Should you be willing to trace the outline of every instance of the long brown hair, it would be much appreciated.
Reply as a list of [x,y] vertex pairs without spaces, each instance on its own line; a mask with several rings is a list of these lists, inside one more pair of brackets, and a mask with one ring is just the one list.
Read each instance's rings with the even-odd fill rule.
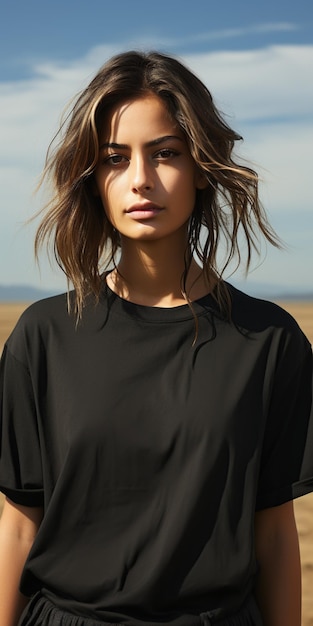
[[[92,291],[98,299],[103,283],[103,271],[114,261],[120,245],[119,235],[108,221],[100,199],[94,192],[93,173],[98,161],[99,149],[98,135],[100,126],[110,110],[124,101],[150,93],[160,97],[184,133],[193,159],[208,181],[207,188],[197,191],[195,206],[189,224],[189,244],[185,260],[185,271],[181,281],[183,291],[193,255],[198,257],[208,278],[213,272],[218,279],[216,294],[222,305],[227,299],[227,291],[222,278],[225,270],[233,259],[242,264],[242,234],[246,245],[245,267],[249,268],[252,250],[258,248],[259,234],[273,245],[279,247],[279,240],[269,223],[258,197],[258,176],[254,170],[236,162],[233,156],[234,143],[242,138],[229,127],[216,108],[209,90],[189,69],[176,59],[157,52],[147,53],[132,51],[122,53],[110,59],[100,70],[84,91],[78,96],[72,109],[59,131],[60,140],[57,147],[49,146],[42,182],[47,179],[53,184],[54,193],[49,203],[44,207],[45,213],[37,231],[35,242],[36,256],[45,240],[53,240],[56,260],[75,289],[75,311],[81,315],[86,295]],[[226,244],[226,254],[222,268],[218,267],[217,255],[222,238]]]

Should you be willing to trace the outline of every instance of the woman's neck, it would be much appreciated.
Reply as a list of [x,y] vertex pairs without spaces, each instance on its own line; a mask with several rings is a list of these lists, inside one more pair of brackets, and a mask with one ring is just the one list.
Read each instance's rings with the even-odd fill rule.
[[122,254],[117,270],[113,270],[107,277],[107,282],[110,288],[121,297],[132,302],[148,306],[172,307],[186,304],[186,296],[191,300],[195,300],[207,294],[213,287],[206,279],[202,270],[196,262],[192,260],[186,281],[186,295],[182,292],[182,276],[185,268],[184,259],[184,250],[177,250],[175,245],[168,246],[162,245],[143,245],[142,243],[135,245],[132,241],[130,246],[126,244],[122,246]]

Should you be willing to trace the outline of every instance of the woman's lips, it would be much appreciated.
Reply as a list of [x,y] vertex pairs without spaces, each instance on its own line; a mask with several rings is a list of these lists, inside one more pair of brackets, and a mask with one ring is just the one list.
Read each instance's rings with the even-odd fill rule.
[[163,208],[157,205],[150,203],[144,204],[137,204],[130,207],[126,212],[132,219],[139,220],[147,219],[152,218],[159,214],[163,209]]

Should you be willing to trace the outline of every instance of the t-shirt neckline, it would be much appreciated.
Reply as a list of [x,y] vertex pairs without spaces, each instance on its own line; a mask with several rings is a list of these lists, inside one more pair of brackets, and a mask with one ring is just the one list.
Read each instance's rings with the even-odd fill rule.
[[188,303],[172,307],[149,306],[135,303],[124,298],[115,293],[105,282],[104,287],[104,293],[108,300],[111,309],[116,313],[120,315],[129,315],[145,321],[158,322],[174,322],[194,319],[194,315],[200,316],[212,312],[221,317],[221,312],[218,304],[211,292],[192,302],[192,310]]

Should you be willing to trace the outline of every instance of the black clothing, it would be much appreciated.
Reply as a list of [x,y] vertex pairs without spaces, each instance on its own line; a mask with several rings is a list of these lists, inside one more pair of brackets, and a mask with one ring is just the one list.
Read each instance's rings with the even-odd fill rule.
[[[19,626],[59,626],[121,626],[120,624],[109,622],[105,622],[75,615],[65,611],[58,609],[48,600],[41,596],[36,595],[21,618]],[[230,617],[217,622],[211,620],[210,612],[206,612],[194,617],[189,626],[212,626],[217,623],[220,626],[262,626],[262,619],[254,598],[250,596],[247,601],[240,610]],[[151,622],[151,626],[155,624]],[[147,621],[144,625],[147,626]]]
[[129,303],[106,289],[97,307],[90,298],[78,327],[66,311],[66,296],[58,296],[33,304],[22,316],[4,348],[1,372],[2,433],[0,467],[0,487],[12,500],[29,506],[43,504],[45,515],[24,570],[20,588],[26,596],[40,592],[61,610],[99,620],[137,626],[147,622],[192,626],[196,615],[210,610],[216,620],[238,611],[254,587],[257,567],[254,551],[253,523],[255,510],[275,506],[313,490],[313,425],[307,438],[312,392],[312,353],[308,342],[291,316],[272,303],[254,299],[231,287],[232,323],[224,318],[210,294],[192,304],[198,319],[198,336],[194,347],[195,321],[188,305],[171,308],[147,307]]

